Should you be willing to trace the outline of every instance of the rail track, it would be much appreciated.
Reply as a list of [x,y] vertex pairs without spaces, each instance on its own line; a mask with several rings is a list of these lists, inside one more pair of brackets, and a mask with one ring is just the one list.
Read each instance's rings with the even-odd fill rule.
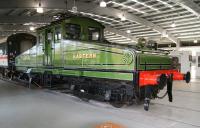
[[[29,87],[33,89],[38,88],[44,89],[48,89],[48,90],[57,92],[61,93],[70,94],[75,96],[79,98],[84,101],[89,102],[90,100],[94,100],[99,102],[103,102],[106,103],[106,102],[102,100],[101,99],[103,98],[96,95],[92,95],[84,92],[81,92],[70,90],[70,88],[64,87],[61,86],[63,85],[57,85],[53,87],[49,88],[51,87],[44,87],[44,88],[39,86],[35,84],[31,84],[31,87],[28,82],[29,81],[19,80],[20,79],[11,80],[8,78],[4,77],[0,77],[0,81],[1,80],[17,85],[23,86],[29,88]],[[192,111],[196,112],[200,112],[200,110],[197,110],[189,108],[178,106],[169,105],[160,103],[153,102],[153,104],[154,104],[162,106],[169,108],[175,108],[179,109]],[[199,94],[200,92],[196,91],[190,91],[174,89],[173,91],[176,92],[176,91],[179,92],[190,93]],[[165,89],[162,91],[166,91]]]

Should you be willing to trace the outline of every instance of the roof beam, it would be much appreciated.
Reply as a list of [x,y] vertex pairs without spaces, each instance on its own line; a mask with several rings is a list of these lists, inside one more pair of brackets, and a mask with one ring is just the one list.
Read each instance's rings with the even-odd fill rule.
[[105,31],[109,31],[114,33],[128,38],[135,42],[137,42],[137,38],[134,37],[127,33],[123,31],[120,31],[116,29],[112,28],[108,26],[106,26]]
[[153,30],[158,32],[159,33],[163,34],[163,33],[167,34],[167,38],[171,40],[172,42],[177,43],[179,42],[178,39],[171,34],[169,33],[164,29],[149,21],[137,16],[133,14],[131,14],[127,12],[123,12],[123,11],[111,8],[102,8],[93,3],[87,4],[88,3],[79,2],[79,4],[80,4],[84,7],[88,6],[92,9],[88,10],[88,8],[84,11],[88,11],[96,13],[102,15],[107,15],[107,16],[119,18],[123,13],[124,15],[125,16],[127,20],[133,21],[146,26],[147,27],[152,28]]
[[47,24],[51,22],[52,20],[52,18],[51,17],[43,16],[30,16],[32,17],[28,16],[8,16],[0,15],[1,19],[0,17],[0,23],[13,24],[21,24],[28,23],[32,22],[38,24],[36,23],[41,24],[41,23],[43,24]]
[[179,5],[184,8],[198,17],[200,17],[200,7],[196,4],[192,1],[194,0],[170,0],[173,2]]
[[[146,26],[147,27],[151,28],[155,31],[162,34],[163,33],[167,34],[167,38],[176,43],[178,42],[178,39],[161,27],[149,21],[135,15],[131,13],[125,12],[117,9],[106,7],[108,8],[103,8],[99,7],[96,3],[90,2],[92,3],[87,3],[79,1],[77,1],[76,4],[77,8],[78,6],[78,11],[90,13],[93,13],[101,15],[105,15],[110,17],[119,18],[120,14],[121,16],[123,13],[127,20],[133,21]],[[36,1],[18,0],[12,1],[14,0],[8,0],[4,1],[0,1],[0,7],[1,9],[8,8],[34,8],[38,7],[38,2]],[[65,4],[64,4],[66,0],[59,0],[59,2],[56,1],[58,0],[42,0],[42,7],[49,9],[66,9]],[[39,21],[40,22],[47,20],[46,17],[41,16],[40,18],[38,17],[33,17],[35,16],[31,17],[23,17],[25,18],[19,17],[14,17],[17,19],[11,18],[13,19],[9,19],[9,17],[7,17],[6,21],[10,22],[13,20],[18,20],[18,21],[22,20],[26,20],[27,22],[33,20],[37,22]],[[71,9],[74,5],[73,6],[74,2],[73,0],[68,0],[68,9]],[[2,20],[2,16],[0,19],[0,23]],[[3,16],[4,22],[6,17],[4,17]]]
[[19,30],[24,31],[30,31],[29,28],[31,25],[0,25],[0,31],[21,31]]
[[7,37],[15,33],[22,33],[27,31],[0,31],[0,37]]
[[7,37],[0,37],[0,44],[6,42],[7,41]]

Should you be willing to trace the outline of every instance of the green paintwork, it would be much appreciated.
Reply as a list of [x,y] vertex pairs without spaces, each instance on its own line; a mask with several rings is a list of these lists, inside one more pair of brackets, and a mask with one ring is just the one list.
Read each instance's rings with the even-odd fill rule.
[[146,70],[152,70],[159,69],[161,64],[161,67],[162,65],[161,69],[170,69],[171,67],[172,59],[168,56],[162,56],[158,54],[154,55],[156,54],[151,55],[153,54],[140,54],[142,53],[138,54],[139,57],[138,58],[139,62],[138,60],[138,69],[141,70],[145,70],[145,65],[144,65],[145,63],[149,65],[147,67],[146,65]]
[[[33,72],[37,72],[52,71],[53,74],[63,75],[70,76],[80,76],[102,78],[113,79],[126,80],[133,81],[133,71],[138,70],[142,70],[165,69],[170,69],[171,59],[167,55],[159,54],[155,54],[150,52],[146,53],[143,53],[134,49],[132,49],[121,47],[115,48],[103,43],[103,34],[100,38],[100,42],[90,41],[88,39],[88,27],[94,27],[99,28],[101,33],[103,33],[104,26],[97,22],[91,19],[82,17],[72,17],[65,20],[58,22],[46,27],[42,28],[38,30],[38,41],[37,45],[22,54],[16,58],[16,64],[17,70],[25,71],[31,67]],[[66,39],[66,34],[65,23],[70,23],[77,24],[81,26],[81,40],[76,40]],[[56,27],[60,27],[61,39],[56,39]],[[148,66],[140,65],[145,64],[153,64]],[[136,65],[136,59],[139,60]],[[52,34],[48,34],[49,31]]]

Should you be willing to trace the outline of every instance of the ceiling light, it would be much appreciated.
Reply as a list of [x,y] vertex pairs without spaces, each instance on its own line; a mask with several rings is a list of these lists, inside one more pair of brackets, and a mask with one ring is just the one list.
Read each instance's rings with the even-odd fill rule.
[[195,40],[192,42],[197,43],[198,43],[198,40]]
[[78,12],[78,8],[75,6],[72,7],[72,12],[77,13]]
[[168,35],[166,31],[165,31],[162,32],[162,37],[166,37],[167,39]]
[[100,2],[100,7],[104,7],[103,8],[107,6],[107,3],[103,0]]
[[129,30],[125,31],[129,34],[131,33],[131,30]]
[[176,27],[176,25],[174,21],[171,25],[171,27],[174,27],[172,28]]
[[72,12],[75,13],[79,12],[78,11],[78,9],[76,5],[76,0],[74,0],[74,4],[72,8]]
[[99,38],[99,36],[100,35],[96,34],[96,38]]
[[30,31],[34,31],[35,29],[36,28],[32,26],[28,29],[30,29]]
[[36,9],[37,13],[43,13],[44,11],[44,10],[41,6],[41,2],[39,2],[39,5]]
[[127,19],[125,17],[121,17],[121,21],[125,21]]
[[170,36],[167,34],[165,35],[163,36],[167,38]]
[[44,11],[42,7],[39,7],[35,10],[37,10],[37,13],[43,13]]
[[124,15],[124,14],[120,16],[121,21],[125,21],[126,19],[126,17]]
[[31,22],[27,23],[22,24],[25,26],[29,26],[34,24]]

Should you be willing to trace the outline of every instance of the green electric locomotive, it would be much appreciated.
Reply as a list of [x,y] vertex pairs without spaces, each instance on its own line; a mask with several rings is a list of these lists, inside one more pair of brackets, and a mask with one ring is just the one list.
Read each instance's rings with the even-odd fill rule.
[[104,98],[104,100],[108,101],[115,105],[119,106],[128,102],[144,100],[144,109],[148,111],[150,99],[158,97],[157,93],[167,85],[167,92],[169,97],[169,101],[172,101],[172,84],[173,80],[186,80],[188,83],[190,79],[190,75],[188,72],[186,75],[182,74],[176,69],[173,68],[173,59],[164,52],[147,49],[143,50],[142,48],[131,48],[123,46],[113,46],[105,41],[104,36],[104,26],[100,23],[90,18],[77,16],[71,16],[64,19],[54,22],[47,26],[37,29],[37,44],[17,57],[15,61],[16,70],[19,72],[28,72],[32,78],[38,77],[38,79],[43,78],[47,79],[49,75],[65,78],[74,90],[75,90],[100,96]]

